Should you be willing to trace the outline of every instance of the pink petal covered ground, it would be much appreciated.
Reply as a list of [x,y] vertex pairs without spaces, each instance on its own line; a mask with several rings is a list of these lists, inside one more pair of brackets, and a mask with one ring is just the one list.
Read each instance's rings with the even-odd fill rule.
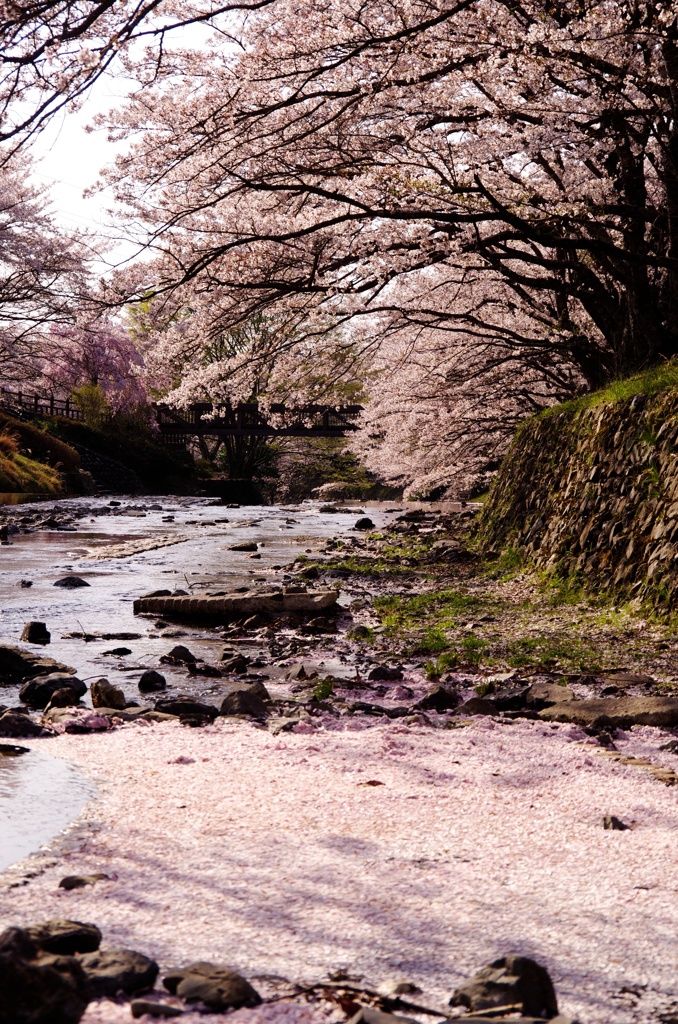
[[[464,728],[440,730],[391,722],[343,731],[321,729],[275,737],[247,723],[223,721],[198,731],[172,724],[134,725],[91,736],[66,735],[30,743],[76,764],[97,780],[101,792],[84,817],[100,825],[75,851],[24,886],[3,891],[2,920],[19,924],[56,915],[97,922],[108,945],[125,944],[153,956],[165,967],[202,958],[228,964],[247,975],[278,974],[294,980],[317,980],[342,967],[376,984],[391,977],[417,982],[427,1002],[444,1002],[454,988],[485,962],[512,950],[537,957],[551,971],[564,1013],[577,1014],[585,1024],[614,1020],[623,1024],[640,1019],[619,989],[646,985],[652,1005],[663,1006],[677,996],[678,877],[677,872],[678,793],[641,770],[601,758],[575,727],[476,719]],[[309,1024],[322,1019],[320,1012],[284,1005],[237,1013],[241,1024]],[[69,893],[56,888],[62,875],[106,871],[114,880]],[[130,1020],[128,1009],[104,1001],[89,1007],[86,1024]],[[654,751],[665,736],[658,730],[633,731],[624,744]],[[600,818],[611,813],[634,825],[628,832],[604,831]]]

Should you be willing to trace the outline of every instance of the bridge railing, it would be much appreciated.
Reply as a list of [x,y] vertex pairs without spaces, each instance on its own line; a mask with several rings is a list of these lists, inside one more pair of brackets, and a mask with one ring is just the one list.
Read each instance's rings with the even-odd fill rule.
[[83,414],[79,407],[69,398],[58,398],[52,393],[39,393],[0,386],[0,407],[6,411],[34,417],[47,416],[59,416],[78,421],[83,420]]
[[203,435],[303,436],[307,435],[328,436],[338,436],[357,429],[355,421],[362,410],[361,406],[355,405],[338,407],[313,404],[301,407],[288,407],[280,403],[272,404],[266,414],[254,403],[243,403],[236,406],[220,406],[216,409],[209,403],[196,403],[185,409],[179,410],[159,404],[156,408],[156,417],[161,434],[169,438],[174,434]]

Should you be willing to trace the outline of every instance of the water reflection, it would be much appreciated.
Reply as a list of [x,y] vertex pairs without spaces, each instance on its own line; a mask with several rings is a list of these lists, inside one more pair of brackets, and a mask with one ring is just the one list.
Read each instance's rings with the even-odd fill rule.
[[20,860],[50,840],[76,818],[95,793],[95,786],[73,766],[39,752],[3,743],[0,747],[0,871]]

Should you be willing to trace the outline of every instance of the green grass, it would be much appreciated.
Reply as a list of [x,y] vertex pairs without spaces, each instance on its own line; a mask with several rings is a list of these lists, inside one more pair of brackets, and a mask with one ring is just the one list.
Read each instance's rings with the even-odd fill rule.
[[544,410],[538,414],[541,418],[564,412],[576,411],[604,404],[611,404],[628,400],[640,394],[652,395],[668,389],[678,387],[678,360],[673,359],[661,365],[625,379],[613,382],[603,389]]
[[538,591],[542,594],[548,605],[555,607],[565,605],[578,605],[584,600],[585,594],[583,582],[578,573],[563,577],[556,572],[541,572],[538,577]]
[[542,666],[546,668],[559,667],[568,670],[573,669],[579,671],[585,668],[595,668],[600,666],[594,648],[583,642],[571,637],[553,638],[546,637],[530,638],[523,637],[508,644],[508,655],[507,660],[510,667],[518,668],[532,666]]
[[425,625],[430,628],[437,626],[443,628],[453,626],[460,615],[472,613],[482,608],[486,608],[489,604],[454,587],[438,591],[433,591],[413,596],[385,596],[374,599],[374,607],[388,631],[393,631]]
[[63,493],[63,483],[59,472],[51,467],[35,461],[20,454],[4,455],[0,454],[0,491],[14,493],[28,493],[51,494],[57,495]]

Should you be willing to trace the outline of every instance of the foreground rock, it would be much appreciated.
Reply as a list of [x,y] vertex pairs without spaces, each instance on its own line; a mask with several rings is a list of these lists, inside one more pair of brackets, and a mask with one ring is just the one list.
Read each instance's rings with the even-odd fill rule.
[[247,594],[222,597],[143,597],[134,601],[134,613],[150,613],[171,618],[184,618],[225,622],[257,615],[277,616],[291,613],[318,614],[334,608],[339,594],[337,590],[296,593]]
[[101,931],[93,924],[63,919],[51,919],[45,922],[31,926],[24,930],[27,937],[37,946],[43,950],[51,953],[65,956],[84,953],[89,953],[98,949],[102,938]]
[[602,728],[628,728],[634,725],[669,727],[678,725],[678,697],[628,697],[614,698],[606,698],[564,702],[556,704],[541,711],[539,717],[545,721],[568,722],[578,724],[585,727]]
[[140,953],[125,949],[118,950],[99,950],[81,957],[80,961],[94,997],[114,997],[119,991],[129,995],[151,990],[159,972],[159,968],[156,962]]
[[546,969],[530,958],[511,955],[497,960],[483,968],[453,994],[450,1000],[452,1006],[462,1005],[475,1012],[491,1010],[500,1007],[517,1010],[525,1017],[552,1019],[558,1015],[557,1001],[553,985]]
[[170,972],[163,980],[163,984],[169,992],[178,996],[188,1002],[202,1002],[212,1010],[221,1011],[243,1007],[253,1007],[259,1005],[262,1001],[258,993],[242,976],[227,968],[205,962],[195,962],[185,968]]
[[0,737],[5,738],[29,738],[41,736],[46,734],[46,730],[24,713],[9,710],[0,715]]
[[0,936],[0,1024],[78,1024],[86,1009],[89,998],[89,986],[84,972],[75,957],[47,955],[32,941],[27,931],[11,927]]

